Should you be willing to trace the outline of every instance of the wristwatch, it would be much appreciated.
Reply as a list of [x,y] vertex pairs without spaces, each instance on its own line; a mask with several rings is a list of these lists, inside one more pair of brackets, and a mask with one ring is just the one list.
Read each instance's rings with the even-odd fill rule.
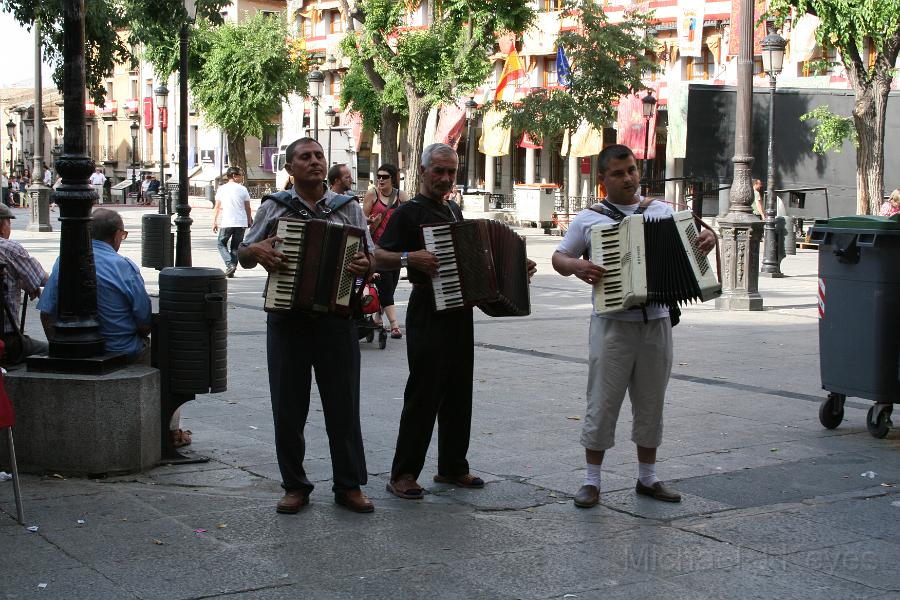
[[400,257],[400,268],[404,268],[408,267],[408,252],[403,252]]

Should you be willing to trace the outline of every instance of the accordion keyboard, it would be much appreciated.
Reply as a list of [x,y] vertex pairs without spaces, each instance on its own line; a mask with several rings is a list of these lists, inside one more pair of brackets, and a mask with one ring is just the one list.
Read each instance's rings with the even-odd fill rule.
[[602,314],[613,312],[643,303],[647,298],[647,282],[644,262],[645,256],[643,241],[643,220],[641,215],[626,217],[622,222],[598,225],[591,228],[591,262],[607,269],[604,275],[594,286],[593,297],[595,313]]
[[282,270],[278,273],[270,274],[265,291],[265,306],[266,310],[287,311],[293,307],[295,290],[295,281],[298,269],[301,263],[303,244],[305,233],[305,223],[298,221],[280,220],[277,227],[276,234],[282,240],[276,243],[275,250],[283,253],[285,257]]
[[425,249],[434,254],[438,258],[439,266],[437,274],[433,277],[432,284],[436,309],[438,311],[461,307],[465,305],[463,297],[459,269],[454,250],[451,225],[422,228],[425,245]]

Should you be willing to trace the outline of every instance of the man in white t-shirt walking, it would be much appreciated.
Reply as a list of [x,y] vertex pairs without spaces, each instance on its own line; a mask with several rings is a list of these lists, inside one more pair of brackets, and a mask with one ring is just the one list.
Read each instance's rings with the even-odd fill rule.
[[[616,421],[627,390],[632,406],[632,441],[637,445],[638,473],[636,493],[669,502],[680,502],[680,494],[662,483],[656,475],[656,454],[662,441],[663,405],[673,359],[672,333],[668,307],[650,304],[639,310],[627,310],[602,315],[592,314],[589,336],[589,364],[586,413],[580,442],[585,448],[587,471],[584,483],[574,498],[575,506],[587,508],[598,504],[601,487],[601,467],[605,452],[614,446]],[[626,215],[634,214],[638,209],[651,218],[665,218],[673,212],[666,203],[639,197],[641,174],[631,150],[625,145],[613,145],[603,149],[598,158],[598,169],[611,207]],[[573,275],[592,286],[604,277],[605,268],[581,257],[590,249],[591,226],[603,223],[612,223],[616,220],[592,209],[582,210],[571,223],[562,242],[552,256],[552,265],[557,272],[565,276]],[[697,240],[697,247],[706,254],[715,246],[715,236],[704,230]]]
[[94,173],[89,177],[89,182],[96,191],[98,195],[98,203],[102,204],[104,200],[104,187],[107,179],[103,172],[102,168],[97,167]]
[[233,277],[237,267],[237,252],[240,245],[243,240],[245,231],[252,223],[249,193],[243,184],[243,171],[238,167],[229,167],[226,172],[228,182],[222,185],[217,191],[213,219],[213,232],[218,232],[218,249],[226,267],[226,277]]

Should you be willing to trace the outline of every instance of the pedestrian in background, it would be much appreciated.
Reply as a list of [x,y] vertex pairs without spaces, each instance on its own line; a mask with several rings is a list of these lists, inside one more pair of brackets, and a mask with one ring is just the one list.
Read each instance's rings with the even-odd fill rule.
[[104,200],[104,189],[107,179],[103,172],[102,168],[97,167],[94,173],[89,177],[89,182],[96,192],[98,196],[98,203],[102,204]]
[[[217,189],[212,228],[214,233],[218,233],[217,247],[226,267],[225,272],[227,277],[233,277],[237,267],[237,251],[244,237],[245,230],[252,225],[252,219],[249,193],[243,183],[243,171],[238,167],[231,166],[226,172],[228,181]],[[221,213],[221,225],[218,221]]]

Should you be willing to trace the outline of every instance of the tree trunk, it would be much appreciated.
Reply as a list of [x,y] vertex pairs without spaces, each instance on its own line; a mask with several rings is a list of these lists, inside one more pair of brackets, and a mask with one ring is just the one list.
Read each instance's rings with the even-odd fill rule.
[[242,135],[226,133],[229,156],[229,165],[241,168],[246,178],[248,174],[247,165],[247,160],[245,150],[245,141]]
[[884,188],[884,146],[886,111],[892,71],[878,72],[870,78],[856,64],[851,64],[847,70],[848,78],[855,93],[855,103],[853,111],[853,119],[858,138],[858,145],[856,149],[857,167],[856,177],[857,187],[857,215],[877,214],[881,204]]
[[[399,167],[399,160],[397,139],[400,121],[400,117],[393,110],[390,106],[385,105],[382,109],[381,116],[381,128],[379,133],[379,137],[381,144],[381,151],[379,157],[380,164],[391,164]],[[380,165],[372,165],[373,170]]]
[[408,136],[407,140],[408,154],[406,162],[406,168],[405,191],[410,198],[418,192],[420,178],[419,169],[423,147],[425,127],[429,113],[432,107],[432,102],[417,96],[413,90],[408,88],[407,95],[409,111]]

